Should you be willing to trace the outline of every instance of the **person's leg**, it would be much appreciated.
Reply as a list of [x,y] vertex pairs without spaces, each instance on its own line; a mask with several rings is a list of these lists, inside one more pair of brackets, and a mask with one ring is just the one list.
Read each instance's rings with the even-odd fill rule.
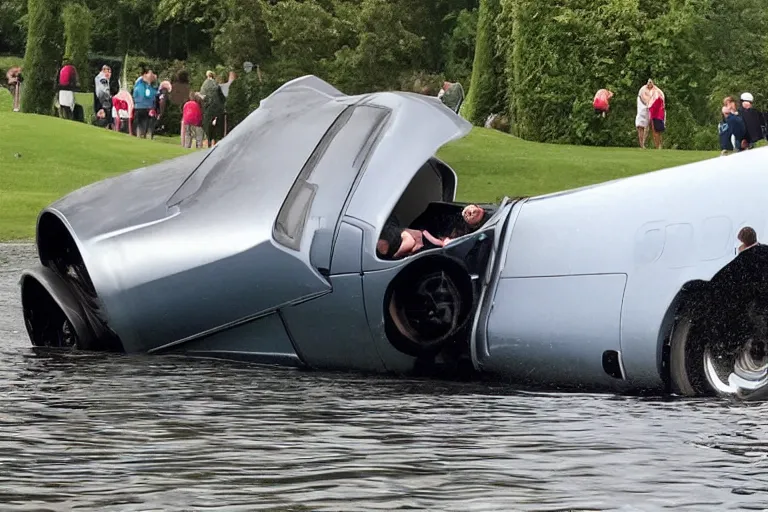
[[195,126],[194,128],[194,132],[196,145],[196,149],[199,149],[203,147],[203,130],[202,126]]
[[637,129],[639,146],[644,149],[645,147],[645,128],[641,126],[636,126]]
[[147,129],[148,111],[145,109],[138,109],[135,111],[136,127],[136,136],[140,138],[146,138]]
[[183,147],[187,148],[191,148],[191,137],[192,139],[191,132],[191,128],[193,128],[189,125],[185,125],[185,133],[180,134],[182,135]]

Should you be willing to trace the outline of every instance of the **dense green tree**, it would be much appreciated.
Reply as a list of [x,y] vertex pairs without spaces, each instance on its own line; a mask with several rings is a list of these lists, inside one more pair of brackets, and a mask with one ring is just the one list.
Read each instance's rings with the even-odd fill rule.
[[91,81],[86,78],[89,66],[88,56],[90,51],[91,37],[91,32],[93,24],[92,12],[84,4],[71,3],[65,6],[62,13],[62,18],[64,26],[65,44],[64,58],[72,63],[78,71],[80,87],[90,91]]
[[464,110],[465,115],[470,122],[481,125],[489,114],[501,111],[504,107],[505,90],[504,83],[504,58],[497,52],[496,41],[499,36],[496,30],[497,19],[501,13],[501,5],[500,0],[481,0],[479,9],[477,33],[470,89],[468,93]]
[[467,10],[463,9],[457,13],[453,30],[445,35],[443,46],[445,57],[445,75],[448,80],[461,82],[466,90],[471,88],[470,77],[472,73],[478,20],[478,9]]
[[21,106],[22,111],[31,113],[46,114],[51,113],[54,97],[54,90],[56,77],[63,51],[61,43],[62,35],[60,29],[60,0],[29,0],[28,7],[28,34],[23,68],[24,82],[22,91]]

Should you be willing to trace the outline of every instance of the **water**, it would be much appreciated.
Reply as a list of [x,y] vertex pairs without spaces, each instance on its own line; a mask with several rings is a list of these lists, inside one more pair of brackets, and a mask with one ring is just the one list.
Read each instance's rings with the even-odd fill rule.
[[722,400],[687,401],[582,394],[528,393],[497,386],[322,374],[231,363],[172,358],[33,353],[23,329],[16,285],[20,269],[35,262],[30,246],[0,246],[0,511],[57,510],[143,511],[154,510],[478,510],[764,510],[768,501],[768,404],[735,404]]

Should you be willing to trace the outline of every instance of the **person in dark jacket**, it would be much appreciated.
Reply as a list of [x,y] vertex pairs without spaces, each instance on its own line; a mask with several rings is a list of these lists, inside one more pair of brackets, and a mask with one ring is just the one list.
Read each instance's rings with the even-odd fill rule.
[[745,136],[746,130],[743,119],[739,115],[733,111],[731,106],[723,106],[722,111],[723,119],[718,127],[721,149],[721,155],[725,155],[732,151],[737,152],[741,150],[741,142]]
[[753,149],[756,143],[764,137],[764,133],[765,121],[763,113],[753,108],[754,96],[750,93],[746,92],[741,95],[741,106],[738,111],[745,124],[746,130],[745,137],[747,149]]

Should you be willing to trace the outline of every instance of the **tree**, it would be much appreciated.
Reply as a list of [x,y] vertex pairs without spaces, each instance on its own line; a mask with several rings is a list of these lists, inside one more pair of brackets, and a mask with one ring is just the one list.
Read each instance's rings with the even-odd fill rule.
[[80,76],[80,87],[86,86],[89,91],[90,80],[83,80],[88,71],[88,55],[90,50],[91,38],[91,32],[93,24],[93,18],[90,10],[82,4],[76,3],[70,3],[65,6],[62,13],[62,17],[64,25],[65,43],[64,59],[68,60],[75,66]]
[[24,81],[21,102],[22,111],[30,113],[47,114],[51,113],[53,103],[55,82],[62,52],[60,25],[60,0],[28,0],[28,35],[23,70]]
[[501,5],[500,0],[481,0],[478,17],[477,35],[471,79],[471,86],[468,93],[464,110],[466,118],[473,124],[482,125],[488,115],[504,109],[505,97],[503,56],[499,55],[496,48],[497,33],[495,27],[498,18],[501,12]]

